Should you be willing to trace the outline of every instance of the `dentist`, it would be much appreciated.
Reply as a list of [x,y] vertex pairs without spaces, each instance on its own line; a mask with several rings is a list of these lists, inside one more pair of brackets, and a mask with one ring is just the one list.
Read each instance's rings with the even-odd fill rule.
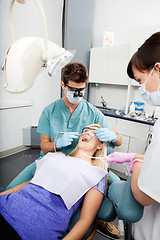
[[[139,161],[135,161],[133,165],[132,175],[131,180],[131,187],[133,194],[135,198],[141,205],[145,206],[143,216],[141,220],[133,225],[133,236],[135,240],[155,240],[160,238],[160,183],[159,185],[160,179],[160,120],[158,119],[154,125],[153,130],[152,141],[147,150],[144,156],[143,163]],[[133,56],[130,61],[128,65],[127,72],[129,77],[136,80],[140,85],[140,93],[142,97],[145,101],[151,105],[156,106],[160,106],[160,42],[160,32],[157,32],[147,39],[144,43]]]
[[107,121],[105,116],[95,107],[91,104],[83,99],[86,87],[88,80],[88,73],[86,67],[82,64],[78,62],[74,62],[66,65],[62,70],[62,77],[61,86],[64,92],[64,97],[52,103],[46,107],[43,111],[39,120],[38,127],[37,131],[41,134],[41,156],[44,156],[46,153],[55,151],[54,147],[55,145],[54,143],[56,135],[60,132],[66,132],[61,137],[57,139],[56,143],[56,147],[61,151],[68,154],[74,149],[78,142],[78,135],[81,131],[86,125],[94,124],[98,124],[102,126],[102,129],[97,130],[96,134],[100,141],[104,141],[109,142],[108,147],[108,154],[112,152],[114,146],[120,146],[122,142],[121,136],[117,133],[111,127]]

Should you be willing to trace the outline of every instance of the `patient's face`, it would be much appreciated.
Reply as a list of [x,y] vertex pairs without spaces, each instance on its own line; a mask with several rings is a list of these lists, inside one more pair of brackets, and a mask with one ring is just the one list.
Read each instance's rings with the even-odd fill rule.
[[87,127],[82,130],[82,134],[79,139],[79,145],[78,143],[79,149],[83,149],[88,151],[92,151],[97,148],[98,145],[101,144],[100,140],[98,138],[95,133],[97,129],[97,127],[93,127],[95,126],[91,127]]

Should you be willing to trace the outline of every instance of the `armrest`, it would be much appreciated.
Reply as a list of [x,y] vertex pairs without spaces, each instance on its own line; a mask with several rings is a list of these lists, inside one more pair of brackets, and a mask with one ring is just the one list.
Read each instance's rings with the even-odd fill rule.
[[115,182],[109,187],[108,196],[109,198],[113,203],[116,209],[117,214],[120,220],[121,219],[130,222],[136,222],[140,220],[143,215],[143,211],[144,207],[137,202],[134,197],[131,190],[131,177],[128,177],[130,178],[126,181],[119,181]]
[[116,212],[115,208],[112,202],[107,198],[105,198],[102,203],[100,208],[97,214],[97,218],[104,221],[109,222],[114,221],[117,215]]

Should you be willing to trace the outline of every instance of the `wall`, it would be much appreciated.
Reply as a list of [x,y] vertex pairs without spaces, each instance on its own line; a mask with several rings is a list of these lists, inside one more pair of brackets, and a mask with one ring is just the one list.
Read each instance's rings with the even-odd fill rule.
[[[38,124],[39,117],[42,111],[45,106],[59,98],[60,94],[60,73],[55,74],[51,80],[47,75],[47,73],[43,68],[39,75],[35,80],[33,87],[26,92],[21,94],[13,94],[5,91],[4,86],[4,72],[0,70],[0,95],[1,105],[0,114],[0,152],[19,146],[23,145],[22,130],[25,127]],[[34,36],[43,37],[41,17],[35,1],[31,0],[27,0],[25,5],[18,4],[16,1],[13,7],[13,23],[15,34],[15,38],[18,39],[27,36]],[[42,2],[46,16],[48,31],[48,39],[61,46],[62,42],[62,18],[63,0],[39,0]],[[8,49],[11,44],[11,40],[8,18],[10,1],[2,0],[0,2],[0,37],[1,35],[0,44],[0,63],[2,63],[4,59],[6,50]]]
[[73,61],[78,61],[82,63],[89,69],[89,65],[90,51],[92,39],[92,30],[93,16],[93,12],[95,5],[95,4],[94,0],[80,0],[82,1],[76,0],[67,0],[66,13],[66,19],[65,40],[65,46],[67,49],[71,49],[76,50],[75,57],[74,55]]
[[[114,46],[117,46],[125,44],[131,44],[132,38],[132,32],[135,27],[158,25],[160,17],[159,19],[160,0],[152,0],[154,1],[146,0],[95,0],[94,18],[93,22],[92,37],[92,47],[103,47],[103,32],[108,31],[115,32],[115,37]],[[127,86],[121,86],[107,85],[101,84],[96,88],[94,84],[90,84],[89,91],[89,101],[96,105],[101,105],[101,96],[103,96],[107,103],[109,107],[119,108],[124,107],[126,103],[127,91]],[[137,86],[136,88],[135,94],[138,99]],[[119,93],[117,92],[119,87]],[[116,65],[115,70],[116,72]]]

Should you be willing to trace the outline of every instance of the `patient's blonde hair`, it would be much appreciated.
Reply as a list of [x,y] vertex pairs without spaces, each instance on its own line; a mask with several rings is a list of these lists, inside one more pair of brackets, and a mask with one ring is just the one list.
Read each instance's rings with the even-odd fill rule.
[[[100,157],[107,157],[107,142],[103,142],[103,146],[102,149],[98,149],[94,154],[93,157],[97,157],[97,159],[96,158],[92,158],[92,163],[97,166],[101,167],[105,170],[107,171],[108,167],[107,161],[105,161],[102,159],[98,159]],[[68,155],[72,156],[75,156],[79,148],[78,145],[77,145],[73,151]],[[101,126],[97,124],[92,124],[86,127],[92,127],[101,128]]]

